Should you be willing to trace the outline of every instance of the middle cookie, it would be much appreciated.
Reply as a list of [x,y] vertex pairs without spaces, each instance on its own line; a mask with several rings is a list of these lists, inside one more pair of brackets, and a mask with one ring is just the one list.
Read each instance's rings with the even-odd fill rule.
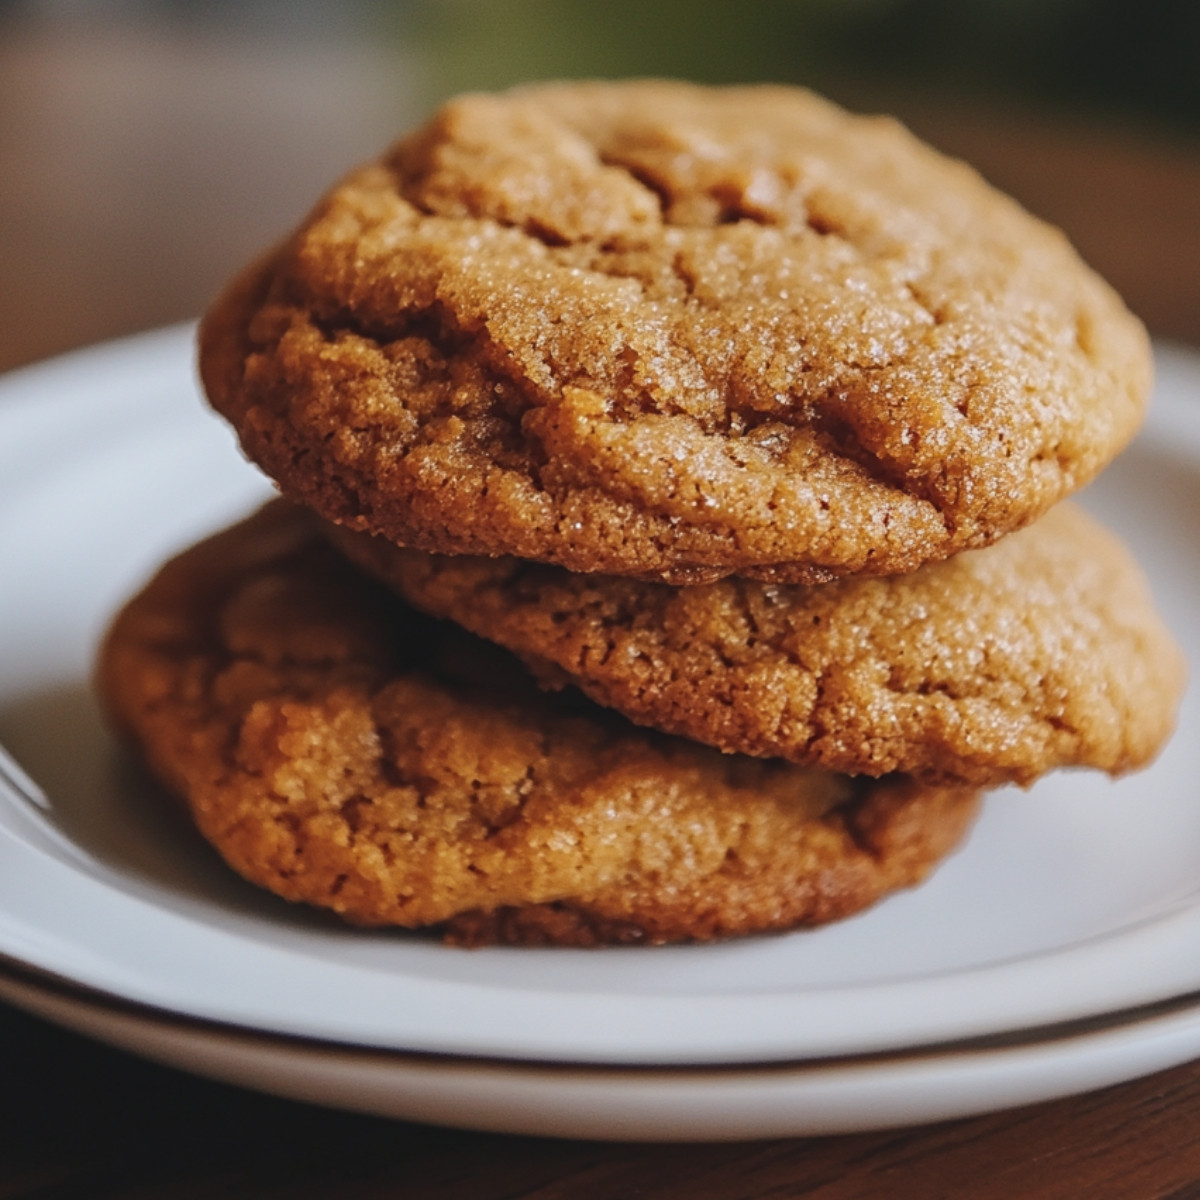
[[1062,504],[1034,526],[993,545],[899,577],[851,579],[812,588],[733,579],[687,588],[568,571],[509,558],[449,557],[403,549],[377,538],[327,526],[329,534],[347,555],[424,611],[449,619],[517,653],[547,688],[571,685],[636,721],[732,752],[782,758],[847,774],[908,773],[928,782],[1029,783],[1051,768],[1089,765],[1115,774],[1145,765],[1170,734],[1183,684],[1183,657],[1156,614],[1141,572],[1118,541],[1078,509]]

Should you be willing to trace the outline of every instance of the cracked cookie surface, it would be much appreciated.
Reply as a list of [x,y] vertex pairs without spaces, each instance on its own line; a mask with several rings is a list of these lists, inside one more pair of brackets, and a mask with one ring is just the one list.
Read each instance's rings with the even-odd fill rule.
[[701,88],[648,81],[549,85],[457,99],[379,160],[346,177],[281,248],[244,273],[212,307],[202,327],[201,369],[210,401],[235,424],[245,450],[292,495],[336,522],[424,550],[452,554],[507,554],[583,570],[695,584],[733,574],[809,584],[848,574],[898,574],[1017,529],[1095,475],[1139,424],[1151,373],[1145,331],[1059,234],[888,119],[856,117],[796,88]]
[[709,939],[833,920],[919,880],[956,844],[975,810],[973,788],[924,786],[906,778],[867,781],[719,752],[639,728],[585,700],[546,699],[507,653],[409,609],[334,553],[305,511],[280,502],[174,559],[118,617],[102,648],[97,679],[111,713],[162,781],[185,798],[201,831],[243,876],[285,897],[326,907],[357,923],[439,927],[453,941],[575,944]]
[[772,756],[852,774],[903,771],[925,779],[1026,783],[1056,766],[1093,766],[1116,774],[1145,764],[1170,734],[1184,683],[1182,654],[1157,616],[1142,573],[1119,541],[1076,507],[1066,503],[1002,542],[899,577],[847,579],[814,587],[732,579],[690,588],[566,572],[560,568],[514,560],[430,555],[329,526],[327,531],[347,554],[423,610],[455,621],[517,653],[548,687],[570,684],[637,721],[737,753]]

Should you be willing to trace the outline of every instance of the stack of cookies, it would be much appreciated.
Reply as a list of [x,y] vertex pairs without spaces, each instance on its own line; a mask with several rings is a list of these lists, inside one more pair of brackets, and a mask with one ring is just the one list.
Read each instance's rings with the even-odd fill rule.
[[234,869],[282,896],[327,907],[358,923],[435,928],[451,941],[574,944],[722,938],[832,920],[920,880],[963,836],[983,789],[1075,765],[1120,773],[1146,764],[1170,733],[1184,668],[1131,559],[1114,538],[1061,499],[1095,476],[1136,431],[1150,385],[1144,330],[1058,234],[888,120],[857,118],[801,90],[639,83],[553,85],[461,99],[334,189],[291,238],[240,275],[210,311],[201,330],[201,369],[208,396],[286,497],[174,560],[118,618],[101,653],[100,684],[115,717]]

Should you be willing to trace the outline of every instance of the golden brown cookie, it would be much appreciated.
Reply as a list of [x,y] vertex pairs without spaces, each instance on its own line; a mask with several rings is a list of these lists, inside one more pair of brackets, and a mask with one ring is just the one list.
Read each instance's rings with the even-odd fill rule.
[[210,401],[234,423],[246,450],[284,489],[331,520],[430,552],[511,555],[569,568],[692,583],[738,574],[779,581],[816,582],[843,575],[900,573],[1019,528],[1098,472],[1139,424],[1151,374],[1146,334],[1110,289],[1081,263],[1062,236],[889,120],[853,116],[802,90],[772,87],[718,89],[645,81],[548,85],[457,99],[427,125],[339,184],[284,246],[244,273],[214,305],[201,328],[201,368]]
[[115,621],[102,650],[97,678],[110,710],[159,776],[186,799],[202,832],[243,876],[285,897],[327,907],[356,922],[441,927],[452,940],[581,944],[714,938],[833,920],[919,880],[957,843],[976,806],[972,788],[923,786],[903,777],[870,782],[719,752],[641,729],[585,700],[545,698],[506,652],[417,614],[351,567],[322,538],[308,513],[279,503],[173,560]]
[[1172,730],[1184,678],[1182,655],[1156,614],[1142,574],[1120,543],[1078,508],[1062,504],[1033,526],[999,543],[899,577],[849,579],[813,587],[730,579],[690,588],[565,572],[560,568],[505,559],[434,556],[326,525],[343,551],[418,606],[515,651],[549,688],[570,683],[636,721],[736,753],[770,756],[850,774],[910,773],[926,781],[1026,782],[1055,767],[1082,765],[1117,773],[1146,764]]

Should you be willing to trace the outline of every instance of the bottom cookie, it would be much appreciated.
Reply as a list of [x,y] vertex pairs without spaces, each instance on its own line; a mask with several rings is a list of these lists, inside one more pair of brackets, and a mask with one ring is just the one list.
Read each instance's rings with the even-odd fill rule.
[[187,801],[199,829],[239,873],[283,897],[328,908],[357,924],[433,927],[451,942],[580,945],[715,939],[826,922],[857,912],[893,890],[917,883],[959,842],[977,806],[975,788],[922,785],[906,777],[862,779],[720,752],[643,728],[572,693],[545,697],[506,652],[407,608],[340,558],[305,511],[280,502],[175,558],[117,617],[101,649],[99,688],[117,724],[131,737],[156,775]]

